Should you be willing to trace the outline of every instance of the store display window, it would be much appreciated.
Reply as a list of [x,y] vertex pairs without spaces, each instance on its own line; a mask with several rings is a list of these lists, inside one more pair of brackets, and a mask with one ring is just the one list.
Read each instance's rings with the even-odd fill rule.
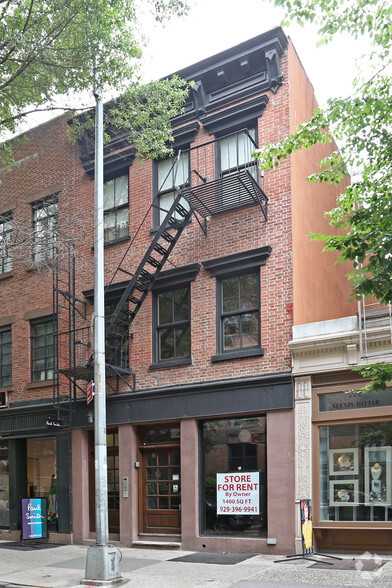
[[9,527],[9,483],[8,450],[8,444],[5,440],[0,443],[0,527]]
[[266,449],[266,416],[244,418],[222,419],[203,422],[202,429],[204,465],[204,533],[210,535],[221,535],[251,537],[266,536],[267,524]]
[[57,490],[56,467],[56,437],[43,437],[41,438],[31,438],[27,439],[27,497],[46,497],[48,509],[48,520],[56,523],[58,515]]
[[378,423],[364,423],[324,426],[320,428],[320,520],[329,521],[376,521],[383,522],[392,520],[392,422],[382,422]]

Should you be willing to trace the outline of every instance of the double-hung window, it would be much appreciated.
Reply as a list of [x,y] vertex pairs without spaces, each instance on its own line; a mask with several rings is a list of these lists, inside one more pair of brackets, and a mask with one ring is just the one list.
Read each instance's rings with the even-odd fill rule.
[[[105,301],[105,321],[106,337],[105,341],[106,351],[106,361],[112,365],[125,369],[129,368],[129,329],[115,325],[114,329],[111,329],[109,334],[109,326],[115,309],[119,300],[118,298],[113,298]],[[125,325],[129,319],[125,308],[123,308],[118,317],[123,325]]]
[[11,327],[9,326],[4,328],[0,329],[0,387],[10,386],[12,382],[12,338]]
[[39,382],[53,379],[56,366],[56,357],[55,340],[56,322],[53,316],[33,320],[31,323],[31,377],[33,382]]
[[260,311],[259,288],[259,271],[253,273],[237,276],[229,277],[218,282],[218,302],[220,319],[219,332],[220,338],[219,342],[222,353],[223,352],[255,347],[259,347],[260,343]]
[[33,224],[33,261],[36,263],[54,259],[57,251],[58,221],[58,195],[55,194],[40,200],[32,204]]
[[[189,152],[183,152],[178,156],[159,161],[157,164],[157,178],[158,204],[159,216],[157,215],[156,221],[161,224],[174,201],[177,195],[175,187],[183,187],[189,184],[189,178],[190,174],[189,167]],[[190,208],[184,197],[181,201],[182,206],[187,210]]]
[[190,285],[173,290],[169,290],[156,295],[155,300],[156,328],[156,355],[157,363],[168,362],[181,363],[182,360],[188,360],[191,356],[191,328],[190,305]]
[[264,350],[261,346],[261,307],[260,284],[260,267],[265,265],[272,249],[269,245],[258,248],[206,261],[202,264],[209,273],[216,278],[217,310],[217,353],[211,358],[213,362],[244,357],[264,355]]
[[255,139],[256,133],[255,128],[248,131],[242,131],[221,139],[219,143],[220,157],[220,175],[224,176],[238,172],[242,170],[248,169],[255,179],[257,176],[257,161],[252,158],[252,154],[256,147]]
[[12,271],[12,255],[11,250],[13,233],[12,218],[12,213],[10,212],[0,216],[0,275]]
[[129,237],[129,204],[128,175],[126,174],[104,182],[104,241],[106,243]]
[[257,162],[252,158],[252,154],[256,147],[255,139],[256,133],[254,128],[247,131],[242,131],[228,136],[221,139],[219,143],[220,157],[220,175],[224,176],[235,173],[244,169],[249,169],[250,172],[256,179],[257,175]]

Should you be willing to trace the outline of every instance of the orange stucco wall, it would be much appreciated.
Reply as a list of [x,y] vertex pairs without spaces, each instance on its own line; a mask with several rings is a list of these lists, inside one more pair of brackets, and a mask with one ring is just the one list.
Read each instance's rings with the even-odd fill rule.
[[[324,244],[312,241],[308,235],[312,231],[326,233],[332,230],[324,214],[336,206],[336,199],[349,182],[349,177],[337,187],[329,184],[306,182],[305,177],[319,170],[318,161],[336,148],[335,144],[316,145],[309,150],[303,150],[291,156],[293,269],[293,282],[294,298],[293,311],[295,324],[326,320],[354,314],[356,310],[356,302],[349,302],[351,291],[346,275],[351,270],[348,264],[333,265],[339,255],[328,252],[319,255]],[[291,42],[288,47],[290,108],[290,132],[296,131],[297,125],[307,120],[318,106],[313,88]]]

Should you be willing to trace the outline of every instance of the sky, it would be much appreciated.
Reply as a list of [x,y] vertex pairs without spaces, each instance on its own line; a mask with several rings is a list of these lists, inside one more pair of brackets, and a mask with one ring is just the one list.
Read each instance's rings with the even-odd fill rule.
[[[284,14],[283,10],[274,6],[269,0],[190,0],[192,7],[190,13],[185,17],[174,17],[164,26],[155,22],[148,13],[144,0],[136,0],[146,13],[140,17],[140,8],[138,12],[141,23],[141,31],[149,41],[144,51],[142,61],[142,80],[147,81],[161,78],[247,40],[280,25]],[[355,60],[367,50],[363,41],[356,42],[348,35],[336,37],[331,43],[317,48],[317,28],[306,23],[303,28],[295,24],[284,28],[285,33],[291,39],[314,89],[319,105],[323,106],[329,97],[346,97],[352,93],[352,82],[356,72]],[[51,113],[38,113],[30,116],[19,132],[42,123],[49,118],[60,115],[58,110]],[[93,104],[92,96],[80,97],[76,102],[81,105]],[[118,94],[115,91],[104,97],[108,99]]]
[[[160,78],[249,39],[281,24],[283,11],[267,0],[192,0],[193,7],[188,17],[174,18],[164,27],[153,23],[151,19],[145,18],[143,32],[150,38],[149,47],[144,51],[143,70],[144,80]],[[353,41],[348,35],[339,37],[330,44],[317,48],[316,28],[306,24],[305,26],[291,25],[283,29],[291,39],[302,63],[314,88],[319,104],[323,105],[329,97],[346,96],[350,94],[352,89],[352,81],[355,74],[355,57],[359,57],[364,50],[363,43]]]

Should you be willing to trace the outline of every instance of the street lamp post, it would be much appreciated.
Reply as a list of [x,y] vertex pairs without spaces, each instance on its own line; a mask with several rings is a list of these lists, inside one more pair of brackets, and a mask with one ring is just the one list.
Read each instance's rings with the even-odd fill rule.
[[100,90],[95,90],[96,103],[95,122],[95,179],[94,236],[94,385],[95,392],[94,401],[94,434],[95,448],[94,461],[95,483],[95,510],[96,544],[88,548],[86,566],[85,579],[80,583],[88,584],[94,581],[94,585],[109,586],[117,584],[124,581],[120,574],[117,548],[109,544],[108,519],[107,452],[106,429],[106,396],[105,373],[105,323],[104,284],[104,219],[103,184],[103,107],[102,94]]

